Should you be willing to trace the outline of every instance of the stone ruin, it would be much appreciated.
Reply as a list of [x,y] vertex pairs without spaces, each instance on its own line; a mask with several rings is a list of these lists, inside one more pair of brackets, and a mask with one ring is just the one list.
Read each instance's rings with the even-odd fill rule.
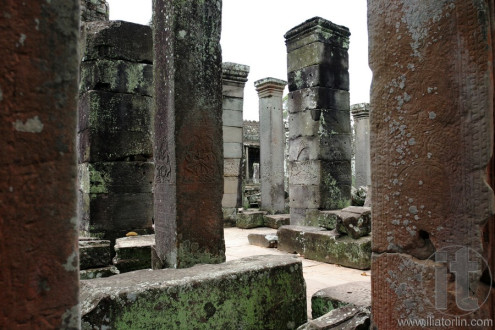
[[[79,0],[32,3],[28,12],[21,2],[7,0],[0,30],[6,31],[0,47],[0,98],[3,141],[0,192],[0,257],[3,262],[0,325],[6,328],[28,327],[81,328],[100,327],[126,327],[295,328],[306,321],[305,289],[301,262],[289,257],[257,257],[224,263],[222,202],[224,170],[222,139],[222,64],[218,45],[221,2],[205,2],[194,7],[188,2],[155,1],[154,43],[155,63],[130,56],[123,43],[107,35],[99,45],[98,35],[132,26],[124,22],[97,22],[86,25],[85,55],[78,58]],[[287,35],[291,121],[295,122],[290,131],[291,190],[291,216],[252,214],[259,222],[279,228],[279,247],[332,262],[331,246],[355,266],[372,268],[372,326],[377,329],[397,329],[399,321],[438,321],[447,315],[459,321],[493,320],[495,313],[493,188],[493,35],[494,7],[481,0],[409,3],[371,0],[369,5],[370,65],[374,73],[370,108],[372,210],[345,208],[350,202],[350,121],[347,72],[347,30],[317,17],[289,31]],[[78,225],[88,234],[112,240],[128,231],[149,231],[155,221],[156,240],[146,245],[155,271],[144,270],[100,279],[79,281]],[[119,222],[105,223],[117,202],[127,207],[125,198],[151,198],[154,218],[125,224]],[[362,327],[370,311],[350,304],[310,322],[302,328],[328,328],[331,321],[350,328]],[[85,20],[108,19],[98,1],[87,2]],[[109,243],[89,241],[89,245],[98,246],[95,263],[109,265]],[[136,81],[136,74],[149,77],[149,70],[154,70],[154,92],[149,94],[150,80]],[[333,178],[329,181],[293,180],[296,175]],[[363,265],[356,263],[359,252],[371,258]],[[373,227],[373,255],[368,234],[371,220]],[[308,191],[304,199],[294,198],[299,191]],[[158,269],[164,267],[181,268],[207,262],[187,269]],[[163,9],[176,15],[160,16]],[[148,145],[133,150],[133,143]],[[118,144],[129,138],[128,148]],[[206,213],[198,214],[198,202]],[[198,30],[210,37],[201,39]],[[78,89],[78,69],[82,78]]]

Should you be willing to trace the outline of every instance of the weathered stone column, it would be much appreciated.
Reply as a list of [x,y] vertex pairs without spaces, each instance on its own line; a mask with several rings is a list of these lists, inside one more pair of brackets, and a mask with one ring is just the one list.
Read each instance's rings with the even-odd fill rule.
[[79,8],[79,0],[21,2],[16,0],[2,1],[2,18],[0,22],[0,118],[0,257],[2,269],[0,273],[0,327],[4,329],[34,329],[41,328],[76,329],[80,327],[79,302],[79,278],[76,203],[76,153],[75,146],[77,115]]
[[260,171],[261,193],[261,205],[260,209],[272,213],[283,213],[285,208],[284,177],[284,157],[285,141],[283,119],[282,99],[283,91],[288,82],[273,78],[265,78],[254,82],[259,98],[260,141]]
[[100,21],[109,21],[109,6],[106,0],[79,0],[81,8],[81,22]]
[[[370,49],[370,65],[374,77],[371,96],[371,157],[373,204],[372,213],[373,224],[372,297],[373,322],[378,329],[396,328],[399,320],[418,319],[439,321],[442,317],[453,319],[457,316],[468,325],[471,320],[493,318],[493,297],[488,299],[490,278],[485,261],[488,252],[494,248],[494,242],[486,242],[482,232],[493,212],[493,192],[487,184],[486,171],[493,149],[493,75],[491,43],[493,39],[491,27],[495,15],[486,1],[471,0],[461,1],[407,2],[401,1],[369,0],[368,6]],[[454,328],[453,324],[445,324],[442,328]],[[425,326],[432,329],[433,323]]]
[[289,119],[289,191],[291,214],[291,224],[299,225],[313,222],[305,217],[319,209],[339,209],[350,205],[352,177],[351,170],[351,138],[348,65],[348,46],[350,33],[346,27],[336,25],[322,18],[315,17],[288,31],[285,36],[288,54],[288,63],[289,97],[288,101]]
[[223,134],[224,160],[224,191],[222,205],[225,220],[235,220],[236,209],[242,206],[242,188],[241,167],[243,152],[243,107],[244,89],[249,71],[249,66],[228,62],[223,64]]
[[370,143],[369,104],[365,103],[351,105],[351,110],[354,120],[355,142],[355,188],[362,186],[368,187],[371,183],[370,156]]
[[221,20],[221,1],[165,0],[154,0],[153,30],[154,48],[154,159],[155,163],[154,210],[157,255],[165,267],[185,268],[198,263],[218,263],[225,261],[225,247],[223,235],[222,203],[223,189],[222,107],[222,65],[220,44]]

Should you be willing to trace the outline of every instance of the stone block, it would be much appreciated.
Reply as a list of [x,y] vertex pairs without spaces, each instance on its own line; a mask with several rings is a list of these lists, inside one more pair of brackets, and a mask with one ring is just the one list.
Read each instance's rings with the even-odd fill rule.
[[299,137],[304,136],[314,137],[319,136],[321,137],[342,134],[351,134],[350,116],[350,112],[346,110],[315,109],[291,113],[289,117],[289,139],[292,140]]
[[108,267],[103,267],[95,268],[80,270],[80,280],[90,280],[92,279],[108,277],[119,274],[119,270],[114,266],[106,266]]
[[358,269],[370,269],[371,263],[371,236],[362,237],[358,239],[353,239],[347,236],[340,236],[333,231],[320,231],[318,232],[308,232],[304,233],[305,252],[304,256],[309,259],[329,263],[341,265],[347,267]]
[[134,236],[119,238],[117,239],[114,247],[115,251],[115,256],[113,259],[113,263],[121,273],[143,269],[151,269],[151,248],[155,243],[155,235],[137,235],[139,236]]
[[111,249],[109,240],[83,239],[79,238],[79,261],[80,269],[82,270],[91,268],[95,268],[107,266],[111,264]]
[[224,148],[224,158],[227,159],[238,159],[242,158],[242,144],[240,143],[225,143],[223,144]]
[[371,283],[368,281],[358,281],[330,287],[322,289],[313,294],[311,300],[312,318],[315,319],[326,314],[332,310],[351,304],[356,306],[360,306],[368,308],[371,308]]
[[226,97],[231,97],[244,99],[244,89],[245,83],[233,82],[229,81],[227,84],[225,80],[223,80],[222,91],[223,96]]
[[222,120],[223,126],[238,127],[242,128],[243,126],[243,113],[242,111],[232,110],[223,110],[222,116]]
[[[335,162],[319,160],[308,160],[306,161],[293,161],[289,162],[290,183],[293,185],[317,185],[321,183],[329,184],[333,181],[336,181],[340,183],[350,185],[352,180],[350,170],[346,163],[342,164]],[[345,173],[347,169],[350,173]]]
[[90,91],[82,96],[79,103],[79,123],[78,128],[79,162],[93,162],[110,161],[126,159],[135,160],[145,160],[151,157],[152,153],[151,138],[151,108],[152,97],[127,94],[112,93],[97,91]]
[[297,70],[288,73],[288,84],[289,92],[302,89],[314,87],[322,87],[349,91],[349,74],[348,70],[341,70],[331,65],[325,64],[320,65],[313,65]]
[[289,113],[294,113],[308,110],[327,109],[342,111],[350,111],[350,106],[349,91],[319,87],[312,87],[294,91],[289,93],[288,100],[288,105]]
[[290,206],[292,208],[301,209],[312,208],[316,209],[321,207],[321,187],[318,185],[298,185],[290,184],[289,188]]
[[263,227],[264,225],[264,215],[267,213],[260,211],[242,211],[237,214],[236,225],[236,227],[244,229],[247,229],[259,227]]
[[322,228],[305,226],[300,226],[290,225],[281,227],[277,230],[278,242],[278,248],[279,250],[291,253],[298,253],[304,256],[305,252],[305,234],[309,232],[319,232],[323,230]]
[[223,142],[226,143],[230,142],[237,143],[242,143],[243,134],[243,130],[241,127],[237,127],[223,126]]
[[328,230],[332,230],[336,228],[340,218],[337,211],[333,211],[311,210],[307,210],[306,215],[306,225],[313,226],[318,226],[324,228]]
[[277,229],[285,225],[290,225],[290,215],[284,214],[281,214],[277,215],[265,215],[264,218],[264,226],[270,228]]
[[154,168],[153,163],[149,162],[97,162],[95,163],[84,163],[78,165],[80,191],[84,193],[95,194],[122,193],[151,193],[153,184],[154,172]]
[[293,50],[288,53],[287,58],[287,72],[294,72],[311,66],[318,65],[326,66],[330,71],[339,72],[348,72],[349,66],[348,50],[328,44],[318,42],[314,42]]
[[240,190],[240,181],[238,177],[224,177],[224,194],[237,194]]
[[153,47],[151,26],[122,21],[114,21],[100,22],[91,22],[86,24],[86,35],[87,33],[86,47],[82,61],[101,59],[108,59],[123,60],[142,63],[153,63],[153,57],[152,49]]
[[223,194],[222,203],[222,207],[225,208],[236,208],[237,206],[238,201],[239,197],[237,193],[233,193],[229,194]]
[[310,321],[297,329],[300,330],[335,329],[344,330],[366,330],[370,329],[371,312],[368,308],[351,305],[346,305],[346,306],[336,309],[316,319]]
[[355,239],[370,234],[371,230],[371,209],[367,207],[350,206],[341,210],[339,213],[340,220],[339,220],[337,225],[337,229],[340,233],[348,235]]
[[236,223],[237,211],[238,209],[235,207],[222,207],[222,211],[224,223],[224,227],[235,227]]
[[243,110],[243,99],[241,98],[227,97],[224,96],[223,99],[223,104],[222,108],[225,112],[225,110],[240,111],[242,112]]
[[[302,263],[295,258],[288,256],[257,256],[214,265],[197,265],[191,268],[181,269],[168,269],[149,271],[144,270],[118,275],[112,278],[81,281],[82,329],[103,328],[152,329],[236,329],[240,328],[253,329],[279,329],[294,328],[306,322],[306,288],[302,272]],[[147,317],[151,312],[154,317]]]
[[149,96],[152,96],[152,85],[153,81],[152,68],[152,64],[139,63],[117,60],[97,60],[81,63],[81,72],[79,92],[82,93],[92,90],[98,90],[119,93],[125,93]]
[[308,137],[300,137],[290,140],[289,147],[289,152],[288,156],[290,161],[320,160],[337,161],[348,161],[350,163],[352,153],[351,142],[351,134],[333,134],[335,135]]
[[224,159],[224,177],[237,177],[240,175],[241,171],[241,159],[239,158],[232,158],[228,159]]
[[133,231],[140,233],[150,233],[152,230],[153,206],[153,196],[151,193],[121,194],[91,194],[81,193],[78,195],[81,220],[80,225],[80,231],[86,235],[99,237],[112,240],[124,236],[126,232]]
[[270,234],[252,233],[254,234],[249,234],[248,237],[249,244],[258,246],[266,248],[277,248],[278,238],[276,235]]
[[293,225],[300,226],[304,226],[308,225],[306,222],[306,213],[308,212],[318,210],[316,209],[312,209],[300,208],[290,207],[290,224]]

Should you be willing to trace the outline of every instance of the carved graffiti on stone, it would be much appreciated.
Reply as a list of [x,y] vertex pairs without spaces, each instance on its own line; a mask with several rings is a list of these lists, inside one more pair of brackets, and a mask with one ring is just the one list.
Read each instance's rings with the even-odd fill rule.
[[213,150],[214,142],[212,138],[203,134],[195,134],[192,138],[190,143],[186,149],[183,165],[183,169],[186,175],[181,176],[182,181],[189,183],[192,182],[209,182],[214,180],[216,171],[216,157]]
[[163,183],[168,182],[171,178],[171,166],[170,157],[166,147],[166,143],[164,140],[160,145],[159,149],[157,150],[155,176],[156,175],[155,183]]

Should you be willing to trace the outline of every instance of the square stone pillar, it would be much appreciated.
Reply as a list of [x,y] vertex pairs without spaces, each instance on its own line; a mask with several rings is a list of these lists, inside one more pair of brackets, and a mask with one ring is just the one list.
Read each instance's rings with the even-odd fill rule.
[[352,180],[351,167],[351,138],[348,63],[349,30],[345,27],[336,25],[322,18],[315,17],[297,26],[286,33],[289,97],[288,101],[289,121],[289,193],[291,213],[291,224],[298,225],[306,224],[306,214],[319,209],[333,210],[343,208],[350,205]]
[[154,156],[155,168],[154,191],[154,214],[156,238],[156,253],[163,267],[185,268],[200,263],[219,263],[225,261],[225,250],[222,212],[223,178],[222,101],[222,65],[220,43],[221,21],[221,1],[165,0],[154,0],[153,30],[154,48]]
[[227,62],[223,64],[223,79],[223,136],[224,158],[224,191],[222,205],[225,220],[236,220],[231,217],[235,215],[237,210],[242,204],[242,184],[241,171],[243,152],[243,111],[244,89],[249,72],[249,66]]
[[273,78],[265,78],[254,82],[259,98],[260,142],[260,171],[261,193],[261,205],[260,209],[272,213],[283,213],[285,208],[284,175],[284,158],[285,140],[283,118],[282,100],[283,90],[288,82]]
[[[443,329],[466,328],[474,321],[494,318],[493,273],[489,275],[487,260],[494,247],[488,222],[493,220],[494,195],[487,182],[487,169],[493,150],[493,29],[494,16],[493,3],[474,0],[456,1],[412,2],[381,0],[370,0],[368,4],[368,26],[370,42],[370,66],[374,77],[371,93],[371,156],[373,207],[372,308],[375,327],[381,329],[397,328],[398,321],[456,319],[466,323],[443,324]],[[492,324],[478,324],[480,328],[494,328]],[[434,323],[424,325],[433,329]]]
[[370,106],[366,103],[351,105],[351,112],[354,118],[355,146],[355,187],[357,188],[362,186],[367,187],[371,184],[370,155],[370,125],[369,121],[370,111]]
[[77,175],[76,142],[78,66],[79,0],[25,2],[14,0],[6,0],[1,2],[0,39],[0,208],[0,329],[80,329],[79,288],[78,237],[76,203],[76,181]]

